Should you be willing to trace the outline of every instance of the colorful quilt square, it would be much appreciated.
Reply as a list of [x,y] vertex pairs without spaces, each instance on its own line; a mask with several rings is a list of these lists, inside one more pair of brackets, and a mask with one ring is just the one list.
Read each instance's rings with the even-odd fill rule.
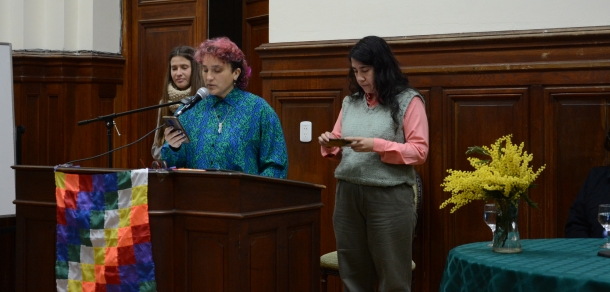
[[104,228],[118,228],[119,226],[120,218],[118,209],[113,209],[115,210],[106,210],[105,213],[105,219]]
[[119,273],[121,278],[121,282],[122,284],[133,283],[138,283],[138,272],[135,264],[133,265],[120,265],[119,268]]
[[91,192],[93,189],[92,175],[77,175],[79,180],[79,185],[78,190],[82,192]]
[[75,191],[65,190],[64,195],[64,205],[66,208],[73,209],[73,210],[77,208],[78,192],[79,191]]
[[68,292],[77,291],[82,291],[82,282],[77,280],[68,280]]
[[92,247],[93,246],[90,238],[90,229],[79,229],[80,237],[81,244],[88,247]]
[[132,188],[132,206],[137,206],[147,204],[147,195],[148,187],[145,185],[140,185],[142,186],[137,186]]
[[117,181],[118,189],[120,190],[124,189],[128,189],[132,188],[132,176],[131,172],[120,172],[122,173],[117,173]]
[[148,281],[146,282],[140,282],[140,292],[155,292],[157,291],[156,282],[154,281]]
[[106,246],[105,233],[105,229],[91,229],[90,232],[90,239],[93,247],[104,247]]
[[68,282],[68,280],[66,279],[57,279],[56,282],[56,288],[57,292],[67,292]]
[[118,229],[114,228],[116,229],[105,229],[104,231],[104,235],[107,247],[116,247],[118,243]]
[[118,266],[118,258],[117,260],[118,253],[117,248],[111,247],[105,249],[105,264],[107,267],[110,266]]
[[121,283],[118,266],[106,266],[105,269],[105,280],[107,284],[121,284]]
[[56,216],[57,224],[60,225],[67,225],[65,212],[65,208],[61,207],[58,206],[56,209]]
[[114,210],[118,209],[118,191],[114,190],[115,191],[106,191],[104,194],[105,210]]
[[56,190],[56,199],[57,207],[64,208],[65,208],[65,189],[57,187]]
[[114,192],[118,190],[118,174],[116,173],[111,173],[113,174],[108,174],[104,175],[104,190],[107,192]]
[[78,215],[78,211],[74,209],[70,209],[68,208],[63,210],[65,210],[66,225],[69,226],[74,227],[78,227],[78,223],[77,221]]
[[67,246],[68,250],[68,260],[71,262],[80,262],[80,245],[70,244]]
[[104,282],[104,284],[100,284],[98,283],[100,282],[96,283],[96,288],[95,292],[107,292],[106,286]]
[[123,247],[119,247],[117,248],[118,256],[118,260],[119,266],[132,265],[134,265],[136,262],[133,246],[127,246]]
[[64,225],[60,225],[58,224],[56,228],[56,241],[59,243],[63,243],[67,244],[68,242],[68,227]]
[[95,282],[101,284],[106,284],[105,275],[105,266],[101,265],[96,265],[94,266],[95,274]]
[[81,245],[80,248],[80,262],[84,264],[88,264],[93,265],[94,263],[94,249],[93,247]]
[[139,285],[136,281],[136,283],[131,283],[121,284],[121,291],[124,292],[139,292]]
[[92,185],[93,183],[92,191],[90,192],[99,193],[103,193],[105,189],[105,181],[104,176],[106,175],[92,175]]
[[101,266],[105,265],[106,253],[106,248],[102,247],[94,247],[94,263],[97,265],[101,265]]
[[148,242],[150,242],[150,229],[148,224],[144,224],[142,225],[132,226],[132,235],[134,243],[134,244],[138,244]]
[[118,190],[118,207],[119,209],[123,209],[130,208],[132,203],[132,190],[130,189],[126,189],[122,190]]
[[80,210],[75,210],[77,225],[78,228],[83,229],[90,229],[90,212],[89,210],[79,209]]
[[89,194],[91,194],[91,199],[92,205],[91,210],[97,210],[95,211],[105,210],[105,194],[103,190],[95,190]]
[[68,279],[69,269],[68,263],[67,261],[63,261],[57,260],[59,261],[56,261],[55,269],[56,275],[56,279]]
[[96,283],[94,282],[82,282],[82,292],[95,292]]
[[102,210],[91,210],[90,213],[90,228],[93,229],[104,229],[105,223],[105,214],[106,212]]
[[134,244],[134,253],[136,257],[136,261],[138,264],[147,263],[151,263],[153,262],[152,257],[152,249],[151,244],[150,242],[147,242],[139,244]]
[[130,216],[131,218],[131,208],[121,209],[121,207],[118,211],[119,217],[120,218],[118,227],[125,227],[133,225],[131,223]]
[[107,292],[122,292],[120,284],[107,284],[106,286]]
[[65,226],[66,233],[67,237],[67,243],[70,244],[80,245],[81,244],[80,240],[80,236],[79,229],[76,227],[69,226]]
[[57,242],[56,245],[56,260],[59,261],[66,262],[69,260],[68,251],[68,245],[67,243]]
[[80,263],[76,262],[68,262],[68,278],[69,280],[73,280],[82,281],[82,274],[80,266]]
[[65,174],[64,179],[64,187],[66,191],[78,191],[79,189],[79,175],[75,174]]
[[120,228],[118,230],[118,247],[131,246],[133,246],[133,241],[132,237],[131,228],[130,226],[126,227]]
[[77,201],[78,208],[81,210],[91,210],[93,206],[93,200],[91,192],[78,192]]
[[95,266],[92,264],[87,264],[81,263],[81,270],[82,278],[83,282],[95,282]]
[[61,189],[64,190],[66,189],[65,184],[65,178],[66,174],[61,172],[56,172],[55,175],[55,184],[57,189]]
[[149,281],[153,281],[155,280],[154,269],[154,265],[151,261],[147,263],[137,263],[136,266],[138,271],[138,275],[140,279],[140,280]]
[[132,225],[141,225],[148,224],[149,222],[149,217],[147,216],[148,212],[148,205],[140,205],[132,207],[131,214],[131,219],[130,221]]

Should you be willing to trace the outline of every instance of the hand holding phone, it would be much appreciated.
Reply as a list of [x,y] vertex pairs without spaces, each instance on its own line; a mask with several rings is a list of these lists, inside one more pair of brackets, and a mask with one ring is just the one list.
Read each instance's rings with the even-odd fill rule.
[[180,130],[184,135],[185,140],[181,143],[190,143],[190,140],[186,132],[177,117],[173,116],[163,116],[163,118],[165,122],[166,127],[173,127],[173,130],[170,132],[174,132]]

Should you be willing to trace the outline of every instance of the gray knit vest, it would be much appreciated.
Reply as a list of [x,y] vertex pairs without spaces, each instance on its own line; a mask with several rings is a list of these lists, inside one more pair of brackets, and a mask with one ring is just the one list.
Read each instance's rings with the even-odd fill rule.
[[[400,124],[396,133],[391,115],[391,109],[385,106],[379,105],[369,109],[364,98],[347,96],[343,99],[342,108],[342,137],[356,137],[379,138],[400,143],[405,143],[403,124],[403,118],[410,103],[414,96],[419,95],[417,91],[408,89],[398,95]],[[374,152],[355,152],[349,147],[343,147],[341,161],[335,171],[335,177],[352,183],[371,186],[393,186],[405,183],[412,186],[415,181],[415,170],[411,165],[397,164],[389,164],[382,162],[379,154]]]

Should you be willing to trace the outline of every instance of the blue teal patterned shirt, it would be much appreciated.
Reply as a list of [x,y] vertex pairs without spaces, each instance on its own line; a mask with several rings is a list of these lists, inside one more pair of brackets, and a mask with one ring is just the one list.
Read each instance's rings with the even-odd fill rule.
[[[286,145],[281,125],[278,116],[270,105],[262,98],[251,93],[235,88],[223,99],[210,95],[182,114],[179,118],[191,142],[182,144],[178,150],[174,151],[166,142],[161,149],[161,157],[170,166],[200,169],[222,169],[239,171],[251,174],[280,178],[287,178],[288,160]],[[219,125],[222,121],[222,128],[219,134]]]

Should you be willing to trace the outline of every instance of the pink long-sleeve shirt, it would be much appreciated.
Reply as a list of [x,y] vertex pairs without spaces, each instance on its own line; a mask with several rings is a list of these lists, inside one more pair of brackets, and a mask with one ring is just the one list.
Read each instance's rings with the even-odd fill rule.
[[[386,140],[379,138],[374,138],[374,142],[373,151],[379,154],[382,162],[392,164],[399,164],[416,165],[423,164],[426,160],[429,149],[429,139],[428,124],[424,104],[420,98],[413,98],[406,111],[403,121],[403,130],[405,134],[405,144]],[[321,152],[324,157],[339,159],[341,158],[341,147],[336,147],[328,148],[321,146]],[[342,109],[333,128],[332,134],[338,138],[342,138]],[[368,107],[372,108],[378,105],[378,100],[376,99],[370,101],[367,99]]]

